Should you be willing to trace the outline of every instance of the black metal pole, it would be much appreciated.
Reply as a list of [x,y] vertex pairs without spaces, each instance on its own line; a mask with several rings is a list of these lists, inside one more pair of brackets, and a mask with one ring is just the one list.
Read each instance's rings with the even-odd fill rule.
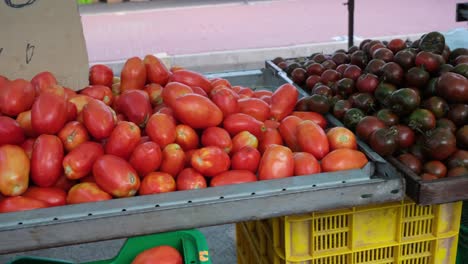
[[350,47],[354,45],[354,39],[353,41],[354,35],[354,0],[348,0],[347,4],[348,8],[348,47]]

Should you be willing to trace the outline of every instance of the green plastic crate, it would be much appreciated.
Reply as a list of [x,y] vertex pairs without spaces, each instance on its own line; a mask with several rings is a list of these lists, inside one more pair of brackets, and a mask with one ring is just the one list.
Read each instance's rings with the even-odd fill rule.
[[[129,264],[140,253],[147,249],[162,245],[168,245],[174,247],[182,254],[185,264],[211,264],[207,243],[203,235],[200,231],[193,229],[194,230],[189,230],[169,232],[135,237],[127,239],[127,240],[116,257],[108,260],[102,260],[84,263],[87,264]],[[29,257],[23,257],[15,259],[8,264],[75,264],[72,262],[43,258]]]

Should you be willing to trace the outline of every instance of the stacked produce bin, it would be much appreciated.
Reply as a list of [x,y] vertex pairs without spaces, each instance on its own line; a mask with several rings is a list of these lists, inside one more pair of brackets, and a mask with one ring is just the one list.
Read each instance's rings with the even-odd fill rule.
[[461,203],[453,203],[429,206],[418,206],[413,201],[406,201],[328,211],[324,211],[301,215],[287,216],[265,220],[241,223],[236,224],[238,263],[332,263],[336,264],[349,263],[353,264],[362,263],[455,263],[457,248],[458,231],[461,208]]

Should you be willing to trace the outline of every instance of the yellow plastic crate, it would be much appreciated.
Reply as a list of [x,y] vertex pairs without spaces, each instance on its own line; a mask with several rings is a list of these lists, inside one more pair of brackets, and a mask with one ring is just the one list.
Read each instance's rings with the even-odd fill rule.
[[[252,263],[337,264],[388,264],[392,263],[413,264],[455,264],[462,204],[461,202],[427,206],[419,206],[410,200],[406,201],[323,212],[317,212],[301,215],[280,217],[266,220],[249,222],[238,224],[237,228],[239,239],[248,239],[253,246],[250,250],[256,253],[239,254],[243,260],[239,259],[239,263],[247,264]],[[242,240],[238,240],[238,248],[243,248],[244,252],[249,252]],[[253,261],[249,257],[257,255],[261,262]],[[241,229],[245,231],[242,235]]]

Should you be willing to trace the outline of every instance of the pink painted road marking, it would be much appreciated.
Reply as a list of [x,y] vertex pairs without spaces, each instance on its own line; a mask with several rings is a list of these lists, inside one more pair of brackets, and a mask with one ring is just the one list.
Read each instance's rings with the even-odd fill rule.
[[[124,59],[134,56],[143,56],[149,53],[165,52],[171,55],[190,54],[203,52],[288,46],[292,45],[333,41],[333,37],[347,35],[347,7],[341,4],[347,0],[281,0],[252,4],[236,4],[170,9],[148,10],[137,12],[115,13],[81,16],[90,61],[110,61]],[[414,0],[410,1],[400,0],[389,1],[381,0],[357,0],[355,10],[355,35],[367,38],[383,36],[411,34],[436,30],[443,31],[466,26],[466,23],[455,23],[455,4],[461,0]]]

